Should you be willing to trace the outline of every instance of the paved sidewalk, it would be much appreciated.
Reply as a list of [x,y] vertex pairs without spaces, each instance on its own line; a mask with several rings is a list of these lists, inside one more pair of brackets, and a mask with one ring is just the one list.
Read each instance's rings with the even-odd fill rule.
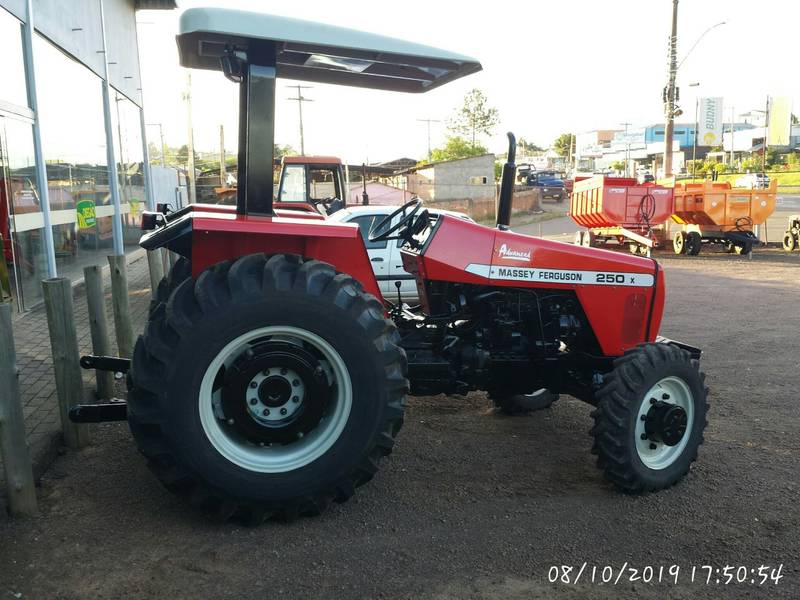
[[[61,444],[60,433],[60,421],[45,308],[43,304],[25,313],[15,315],[13,323],[20,387],[29,445],[32,452],[35,474],[38,478],[51,462]],[[150,286],[147,259],[143,251],[138,251],[128,256],[128,278],[131,315],[134,333],[138,335],[143,329],[150,298]],[[74,310],[79,350],[82,354],[91,353],[91,341],[84,284],[73,287]],[[113,321],[110,282],[107,265],[104,274],[106,298],[106,310],[113,354],[117,352]],[[94,388],[94,372],[83,371],[85,385]],[[0,465],[0,480],[3,479],[2,463]]]

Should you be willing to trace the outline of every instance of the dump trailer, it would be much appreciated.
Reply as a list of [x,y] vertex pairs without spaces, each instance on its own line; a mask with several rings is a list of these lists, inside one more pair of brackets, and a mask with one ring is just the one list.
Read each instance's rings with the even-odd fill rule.
[[404,269],[416,279],[420,306],[393,305],[383,297],[358,225],[330,220],[288,218],[275,211],[273,195],[273,138],[276,77],[402,92],[424,92],[482,69],[479,62],[464,55],[338,27],[233,10],[193,8],[181,14],[178,44],[182,66],[218,70],[241,86],[237,206],[228,212],[192,205],[171,214],[145,213],[141,246],[149,251],[164,247],[181,255],[155,293],[145,328],[130,360],[86,356],[84,366],[129,372],[127,403],[73,407],[71,419],[81,422],[127,418],[136,444],[163,485],[222,518],[257,523],[270,516],[285,519],[321,513],[331,502],[343,502],[378,472],[380,458],[390,453],[403,423],[406,395],[463,395],[477,389],[506,402],[544,390],[553,395],[568,394],[592,405],[594,448],[599,468],[623,493],[638,494],[670,487],[687,474],[703,440],[708,399],[697,348],[658,336],[666,298],[664,273],[657,261],[521,235],[510,230],[516,147],[511,133],[494,228],[449,215],[429,213],[416,197],[371,226],[367,243],[399,245]]
[[734,188],[727,182],[715,182],[708,181],[701,183],[675,183],[675,210],[671,220],[681,226],[673,233],[673,249],[676,254],[698,255],[703,244],[716,243],[723,244],[728,252],[743,254],[751,252],[754,245],[758,243],[758,238],[754,232],[754,227],[763,224],[775,209],[777,181],[772,181],[767,189]]
[[574,243],[585,247],[604,246],[610,242],[619,246],[627,246],[631,253],[649,256],[651,249],[663,244],[663,225],[673,212],[673,189],[651,184],[639,184],[635,178],[608,177],[599,175],[591,178],[576,181],[571,195],[570,216],[579,225],[588,229],[576,231]]

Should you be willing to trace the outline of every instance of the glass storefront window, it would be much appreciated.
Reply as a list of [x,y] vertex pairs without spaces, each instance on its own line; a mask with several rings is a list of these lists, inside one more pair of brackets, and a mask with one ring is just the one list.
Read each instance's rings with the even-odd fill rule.
[[24,107],[28,107],[28,101],[25,76],[22,43],[21,22],[0,7],[0,102],[13,104]]
[[126,246],[136,246],[141,236],[140,222],[141,212],[146,209],[145,184],[143,169],[143,147],[141,137],[140,109],[126,97],[112,88],[112,123],[119,182],[122,219],[123,237]]
[[81,277],[83,266],[106,263],[106,255],[113,253],[112,219],[113,207],[109,193],[102,97],[101,79],[85,67],[68,56],[37,34],[34,39],[34,54],[36,66],[39,116],[48,183],[48,191],[58,274],[75,280]]
[[11,282],[12,292],[21,307],[29,306],[42,298],[40,281],[47,277],[47,270],[44,243],[43,215],[35,183],[35,169],[32,130],[32,125],[26,121],[0,116],[0,233],[3,238],[3,258],[13,274]]

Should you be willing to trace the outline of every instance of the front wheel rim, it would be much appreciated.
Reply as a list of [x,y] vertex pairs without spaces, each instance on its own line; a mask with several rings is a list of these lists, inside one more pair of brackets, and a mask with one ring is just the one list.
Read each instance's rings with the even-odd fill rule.
[[[249,471],[261,473],[283,473],[301,468],[313,462],[330,450],[340,437],[348,421],[352,407],[352,385],[347,367],[338,352],[325,340],[317,334],[301,328],[289,326],[269,326],[250,331],[237,337],[220,350],[207,368],[202,379],[198,396],[198,406],[200,421],[206,437],[219,454],[232,463]],[[259,444],[244,438],[234,427],[221,408],[222,389],[219,385],[220,372],[256,345],[266,341],[277,341],[282,343],[295,344],[316,355],[329,385],[330,396],[324,414],[314,429],[287,443]],[[245,395],[241,401],[246,404],[252,399]]]
[[[640,403],[636,418],[635,439],[637,454],[643,465],[651,470],[663,470],[675,463],[682,455],[687,446],[692,433],[695,419],[694,397],[688,385],[684,380],[674,376],[662,378],[645,394]],[[652,439],[648,434],[646,426],[647,418],[656,403],[671,405],[685,411],[686,421],[685,430],[677,444],[669,445],[662,441]]]

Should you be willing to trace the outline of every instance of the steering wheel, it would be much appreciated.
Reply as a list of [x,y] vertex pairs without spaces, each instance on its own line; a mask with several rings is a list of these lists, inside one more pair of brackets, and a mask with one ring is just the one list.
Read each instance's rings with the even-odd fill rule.
[[[422,199],[415,197],[385,217],[374,226],[371,230],[368,237],[370,242],[376,242],[397,239],[401,239],[405,241],[413,234],[411,232],[415,217],[422,207]],[[397,223],[392,226],[391,223],[394,218],[401,214],[403,215]],[[398,231],[398,235],[391,235]]]
[[328,197],[318,200],[312,198],[312,202],[317,209],[321,206],[323,207],[324,211],[323,215],[330,215],[344,207],[344,203],[337,197]]

